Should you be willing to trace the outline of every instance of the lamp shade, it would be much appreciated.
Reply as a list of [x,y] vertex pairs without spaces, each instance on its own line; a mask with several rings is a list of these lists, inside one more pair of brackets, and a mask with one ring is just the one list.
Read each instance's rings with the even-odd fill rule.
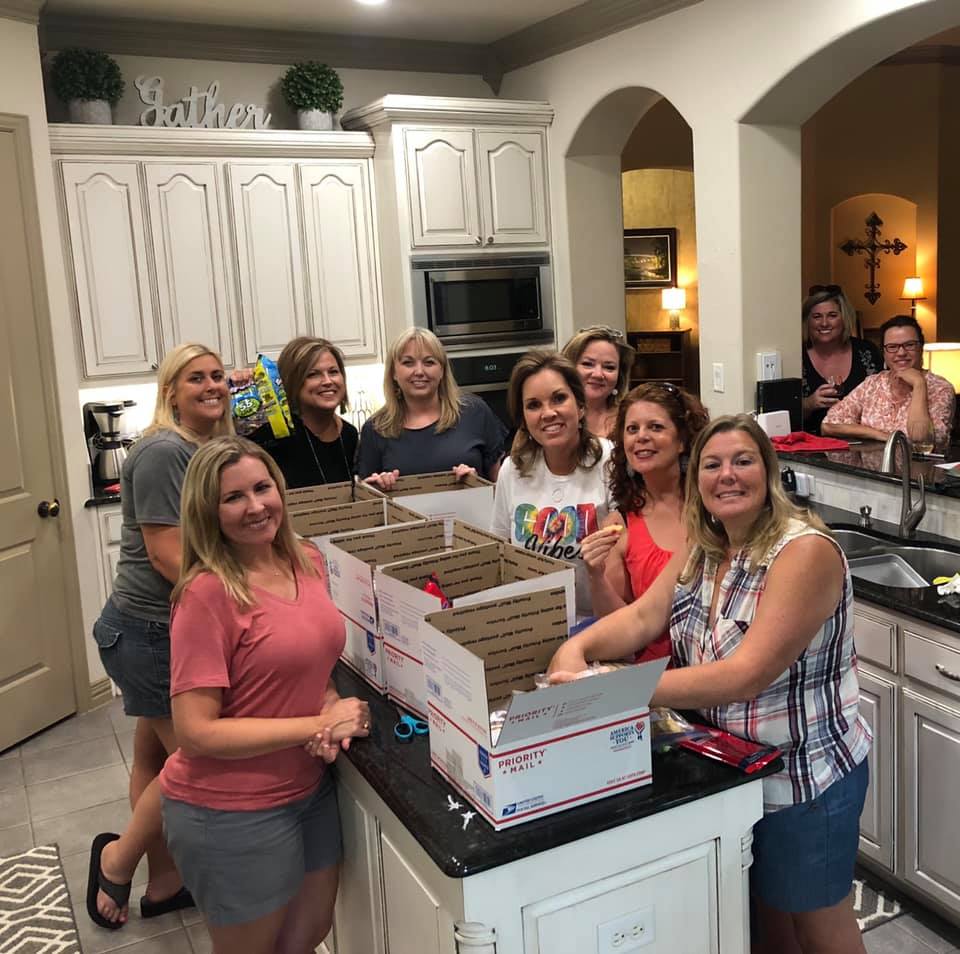
[[662,289],[661,296],[662,309],[669,311],[677,311],[684,310],[686,306],[686,300],[685,289],[674,287]]
[[925,298],[924,293],[922,279],[916,276],[905,278],[901,295],[901,300],[920,300]]
[[960,342],[936,342],[923,345],[926,359],[925,363],[928,370],[948,380],[954,387],[954,391],[960,391]]

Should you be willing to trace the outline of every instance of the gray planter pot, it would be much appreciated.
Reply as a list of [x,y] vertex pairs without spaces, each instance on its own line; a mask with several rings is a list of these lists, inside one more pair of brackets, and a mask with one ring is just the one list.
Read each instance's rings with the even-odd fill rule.
[[112,112],[109,102],[105,100],[83,100],[75,99],[68,102],[68,111],[70,122],[75,123],[98,124],[112,124]]
[[333,113],[314,109],[297,111],[298,128],[302,130],[326,131],[334,129]]

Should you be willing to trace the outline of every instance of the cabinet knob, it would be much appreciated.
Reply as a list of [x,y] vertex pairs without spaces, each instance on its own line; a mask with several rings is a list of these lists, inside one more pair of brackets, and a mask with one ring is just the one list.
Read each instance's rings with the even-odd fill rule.
[[494,241],[494,237],[492,235],[487,237],[486,242],[487,245],[492,245]]
[[481,245],[482,243],[482,239],[480,236],[476,236],[475,240],[475,244],[477,245]]
[[153,371],[157,371],[158,369],[158,364],[156,363],[152,363],[151,366],[151,370]]
[[56,498],[51,501],[41,501],[38,505],[37,509],[38,515],[42,518],[54,518],[58,516],[60,511],[60,501]]

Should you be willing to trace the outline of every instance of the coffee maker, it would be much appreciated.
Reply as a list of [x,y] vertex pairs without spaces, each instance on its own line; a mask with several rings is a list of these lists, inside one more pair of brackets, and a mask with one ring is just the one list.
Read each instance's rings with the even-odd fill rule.
[[119,481],[128,446],[132,443],[128,427],[125,423],[125,415],[128,408],[136,406],[133,400],[112,400],[86,403],[83,408],[84,428],[91,464],[94,492],[101,491],[106,487]]

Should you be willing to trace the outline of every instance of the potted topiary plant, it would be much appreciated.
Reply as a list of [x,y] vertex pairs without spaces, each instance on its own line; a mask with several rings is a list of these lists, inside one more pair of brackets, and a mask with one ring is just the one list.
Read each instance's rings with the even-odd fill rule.
[[281,91],[289,107],[297,113],[299,129],[328,130],[333,128],[333,116],[343,105],[343,85],[336,71],[326,64],[309,61],[293,64],[281,78]]
[[52,85],[57,97],[67,104],[70,122],[108,124],[112,122],[111,107],[116,105],[122,95],[125,85],[117,62],[107,54],[97,50],[74,48],[68,48],[59,52],[54,59],[51,72]]

